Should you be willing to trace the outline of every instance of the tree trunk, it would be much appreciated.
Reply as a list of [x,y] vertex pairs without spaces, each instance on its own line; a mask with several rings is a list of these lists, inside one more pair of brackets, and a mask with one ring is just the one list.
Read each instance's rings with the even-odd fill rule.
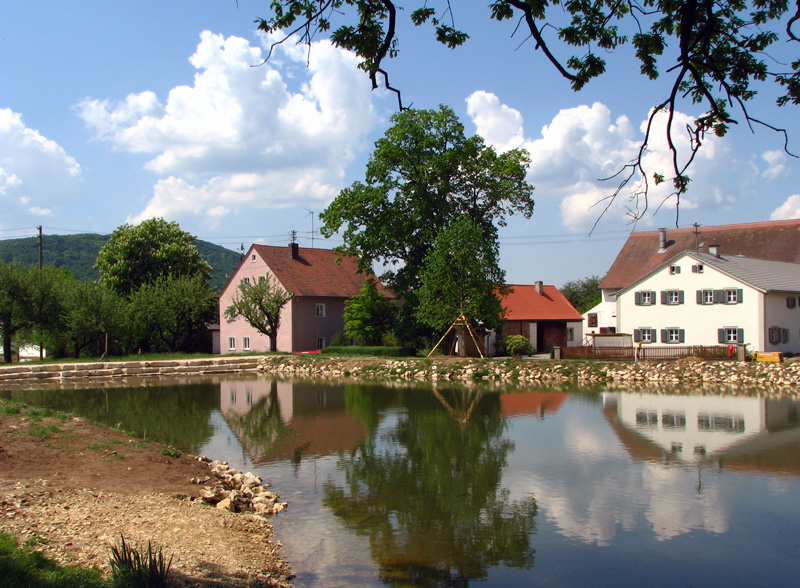
[[275,352],[277,347],[277,333],[273,331],[273,333],[269,335],[270,347],[269,351],[271,352]]
[[10,328],[3,328],[3,354],[5,363],[12,363],[12,351],[11,344],[12,344]]

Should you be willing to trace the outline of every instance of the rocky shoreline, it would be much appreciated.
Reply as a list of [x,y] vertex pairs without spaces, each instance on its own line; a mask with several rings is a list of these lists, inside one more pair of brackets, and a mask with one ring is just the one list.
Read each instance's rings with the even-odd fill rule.
[[484,359],[438,358],[433,359],[407,358],[400,359],[339,357],[320,355],[267,355],[174,360],[48,364],[0,366],[0,389],[58,386],[85,386],[87,382],[100,382],[104,385],[125,385],[167,378],[192,378],[246,373],[275,375],[282,377],[341,378],[366,381],[445,382],[465,384],[479,382],[526,385],[557,385],[575,383],[583,385],[613,385],[619,387],[639,387],[643,385],[709,387],[728,393],[761,393],[800,396],[800,361],[781,363],[764,363],[704,360],[696,358],[660,362],[648,360],[637,363],[575,360]]

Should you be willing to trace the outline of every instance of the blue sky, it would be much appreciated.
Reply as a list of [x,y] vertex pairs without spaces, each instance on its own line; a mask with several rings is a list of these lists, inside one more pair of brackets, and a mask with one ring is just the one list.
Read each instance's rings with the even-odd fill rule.
[[[161,215],[201,238],[233,248],[254,242],[286,244],[291,230],[297,230],[301,246],[311,246],[312,223],[340,189],[361,178],[373,142],[383,134],[396,107],[395,95],[370,89],[368,78],[356,68],[357,58],[321,40],[310,49],[285,43],[266,65],[260,65],[270,40],[255,32],[254,18],[267,15],[268,2],[224,0],[44,1],[4,3],[0,29],[0,239],[33,235],[40,224],[46,234],[109,233],[121,224]],[[393,85],[402,89],[404,102],[423,109],[445,104],[457,111],[469,134],[477,132],[498,149],[524,146],[533,160],[528,179],[534,186],[535,212],[530,220],[513,217],[501,233],[501,259],[509,283],[543,282],[557,285],[592,274],[604,275],[632,227],[621,199],[588,235],[600,209],[593,205],[615,187],[597,179],[611,175],[632,156],[651,106],[663,98],[668,80],[651,83],[642,76],[627,50],[608,58],[609,73],[576,94],[532,46],[511,35],[515,24],[490,22],[484,3],[455,4],[455,24],[471,35],[467,46],[452,51],[435,43],[430,29],[400,29],[400,57],[387,64]],[[799,162],[783,153],[783,137],[769,130],[738,125],[725,138],[708,140],[690,173],[694,182],[680,209],[680,226],[710,225],[800,217]],[[790,150],[800,154],[800,119],[796,109],[774,107],[775,90],[767,87],[750,107],[759,118],[790,131]],[[675,227],[675,206],[667,201],[655,215],[653,206],[635,228]],[[655,141],[650,161],[656,168],[664,158],[663,142]],[[331,247],[341,242],[316,237],[313,245]],[[689,104],[683,104],[682,118],[697,114]],[[796,55],[773,55],[779,60],[797,59]]]

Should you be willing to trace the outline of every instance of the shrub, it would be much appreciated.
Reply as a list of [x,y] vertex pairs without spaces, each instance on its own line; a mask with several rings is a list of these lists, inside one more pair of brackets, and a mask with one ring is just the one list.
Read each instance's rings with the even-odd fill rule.
[[148,541],[147,552],[143,554],[125,542],[124,536],[121,536],[120,544],[112,547],[110,563],[113,586],[117,588],[167,588],[172,558],[166,562],[161,549],[154,550],[150,541]]
[[511,335],[505,338],[504,343],[506,353],[511,356],[518,357],[524,355],[530,355],[536,352],[535,351],[526,337],[519,335]]
[[182,455],[181,451],[171,446],[169,446],[162,449],[161,454],[169,457],[178,458]]

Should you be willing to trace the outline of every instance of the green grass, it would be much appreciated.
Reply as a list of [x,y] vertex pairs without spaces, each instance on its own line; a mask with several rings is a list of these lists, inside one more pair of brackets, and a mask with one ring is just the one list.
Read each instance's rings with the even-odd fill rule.
[[11,535],[0,532],[0,588],[15,588],[19,587],[36,588],[76,588],[83,587],[88,588],[104,586],[99,570],[83,568],[75,566],[63,567],[33,550],[34,545],[41,541],[32,541],[20,547]]
[[24,433],[27,435],[37,437],[43,440],[51,439],[53,434],[61,431],[57,425],[49,425],[47,426],[40,426],[32,428]]

